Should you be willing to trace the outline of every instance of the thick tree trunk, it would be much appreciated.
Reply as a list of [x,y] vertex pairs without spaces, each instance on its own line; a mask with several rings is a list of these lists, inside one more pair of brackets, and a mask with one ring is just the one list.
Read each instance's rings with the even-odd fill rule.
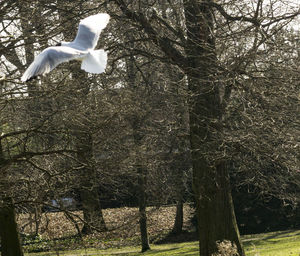
[[186,52],[189,66],[186,71],[188,77],[190,96],[189,106],[190,118],[190,139],[192,152],[193,174],[193,186],[196,198],[197,206],[200,250],[200,256],[210,256],[217,251],[216,241],[228,240],[235,243],[238,249],[239,255],[245,255],[242,248],[234,212],[227,169],[225,163],[219,160],[210,161],[205,154],[216,151],[221,143],[221,129],[219,123],[222,116],[222,110],[220,102],[217,73],[217,62],[215,53],[213,29],[213,17],[212,10],[209,5],[211,0],[200,1],[190,0],[185,0],[184,3],[187,31],[187,39]]
[[80,194],[82,202],[82,206],[84,219],[85,222],[82,231],[83,234],[90,234],[95,230],[100,232],[105,231],[107,230],[105,222],[103,217],[102,210],[99,199],[98,191],[96,189],[92,188],[91,190],[87,189],[81,189]]
[[0,207],[0,226],[1,248],[1,255],[4,256],[23,256],[23,254],[19,236],[18,231],[17,224],[15,218],[15,213],[13,204],[11,199],[9,198],[10,199],[5,199],[5,205],[4,205]]
[[1,175],[0,180],[0,228],[1,250],[1,256],[23,256],[23,254],[19,236],[17,225],[15,217],[15,212],[12,198],[11,198],[6,194],[10,186],[9,181],[6,177],[7,177],[5,170],[3,170],[3,164],[5,161],[2,146],[1,139],[0,142],[0,171]]
[[[197,203],[198,223],[200,243],[200,255],[210,256],[212,253],[217,252],[216,241],[228,240],[235,243],[236,246],[240,255],[245,255],[242,248],[234,211],[229,180],[229,178],[225,164],[219,164],[216,169],[212,169],[207,166],[202,166],[203,170],[199,168],[196,176],[195,187],[199,181],[201,183],[198,193]],[[205,174],[210,174],[210,177],[204,177]]]

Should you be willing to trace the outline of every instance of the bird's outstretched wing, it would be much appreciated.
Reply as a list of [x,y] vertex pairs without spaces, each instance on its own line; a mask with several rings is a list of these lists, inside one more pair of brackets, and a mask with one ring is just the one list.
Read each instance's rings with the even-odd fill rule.
[[61,63],[80,58],[84,57],[87,54],[83,52],[69,47],[59,46],[61,47],[51,47],[47,48],[38,55],[33,62],[27,69],[20,80],[24,82],[27,81],[36,76],[48,73]]
[[108,24],[110,16],[108,14],[104,13],[100,13],[100,14],[93,15],[81,20],[75,40],[71,43],[73,48],[74,47],[83,50],[90,50],[95,48],[101,32],[106,26]]

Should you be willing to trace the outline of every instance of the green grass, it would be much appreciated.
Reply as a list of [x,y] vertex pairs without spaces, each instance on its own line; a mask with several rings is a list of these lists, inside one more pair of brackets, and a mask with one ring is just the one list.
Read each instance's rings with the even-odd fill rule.
[[269,233],[261,234],[253,236],[247,236],[243,237],[245,250],[247,256],[300,256],[300,230],[296,231],[286,231]]
[[[59,252],[59,255],[64,256],[83,256],[87,255],[90,256],[107,255],[132,256],[146,255],[149,256],[173,256],[190,255],[188,256],[198,255],[198,242],[190,242],[188,243],[178,243],[174,244],[156,245],[151,245],[151,250],[144,253],[140,253],[140,247],[125,247],[121,249],[117,249],[97,250],[93,249]],[[51,256],[58,255],[54,252],[49,252],[47,253],[36,253],[24,254],[27,256]]]
[[[254,235],[243,236],[243,242],[245,250],[247,256],[300,256],[300,230],[296,231],[286,231],[276,232]],[[198,242],[190,242],[186,243],[181,243],[158,245],[151,245],[151,251],[144,253],[140,253],[140,247],[125,247],[121,249],[117,249],[97,250],[93,249],[68,251],[56,253],[57,252],[39,253],[24,254],[27,256],[53,256],[57,255],[66,256],[85,256],[108,255],[131,256],[145,255],[148,256],[194,256],[199,255],[198,250]]]

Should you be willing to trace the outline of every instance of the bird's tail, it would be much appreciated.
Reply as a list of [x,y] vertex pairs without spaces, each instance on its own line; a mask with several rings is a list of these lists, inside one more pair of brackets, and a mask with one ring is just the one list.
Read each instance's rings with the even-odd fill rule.
[[81,68],[82,69],[86,71],[86,72],[99,74],[104,72],[106,67],[107,61],[107,52],[106,52],[102,49],[98,50],[96,50],[90,51],[82,61]]

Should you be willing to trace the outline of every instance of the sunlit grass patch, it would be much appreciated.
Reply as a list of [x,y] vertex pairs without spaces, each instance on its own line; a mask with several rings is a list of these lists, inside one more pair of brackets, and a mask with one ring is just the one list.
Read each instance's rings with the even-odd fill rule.
[[244,236],[244,243],[246,254],[248,256],[300,256],[300,230],[297,231],[288,231],[276,232],[261,234],[250,236]]
[[[103,250],[92,249],[54,252],[36,253],[24,254],[27,256],[55,256],[59,255],[64,256],[97,256],[101,255],[114,256],[139,256],[143,255],[150,256],[198,256],[199,252],[198,242],[186,242],[184,243],[177,243],[157,245],[151,245],[151,250],[144,253],[140,253],[141,248],[137,246],[133,247],[123,247],[119,249],[114,248]],[[300,256],[300,230],[297,231],[285,231],[243,236],[243,242],[246,254],[246,256]]]
[[190,242],[188,243],[167,244],[163,245],[151,245],[151,250],[144,253],[139,252],[141,251],[140,247],[126,247],[119,249],[114,249],[98,250],[92,249],[82,250],[78,250],[59,252],[36,253],[24,254],[30,256],[54,256],[58,255],[63,256],[83,256],[87,255],[89,256],[104,255],[111,256],[109,255],[115,256],[119,255],[126,256],[137,256],[141,255],[154,256],[175,256],[186,255],[193,256],[199,254],[198,249],[198,242]]

